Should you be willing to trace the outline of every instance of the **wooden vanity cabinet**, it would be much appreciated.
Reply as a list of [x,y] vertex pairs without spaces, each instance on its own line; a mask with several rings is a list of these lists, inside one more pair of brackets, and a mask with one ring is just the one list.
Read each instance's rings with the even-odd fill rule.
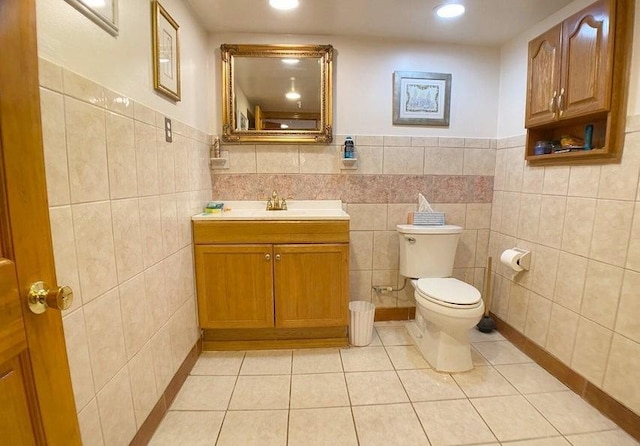
[[348,345],[348,303],[349,221],[285,221],[194,221],[195,256],[199,322],[204,335],[204,349],[294,348],[299,347]]
[[342,244],[299,244],[297,245],[277,245],[273,248],[275,253],[274,272],[275,306],[275,326],[284,328],[323,327],[339,326],[347,323],[348,305],[349,298],[347,294],[348,280],[348,262],[349,258],[348,245]]
[[267,244],[259,245],[195,245],[195,258],[197,285],[199,300],[198,305],[200,324],[201,328],[264,328],[273,326],[274,318],[272,255],[272,246]]
[[[528,130],[527,135],[526,159],[532,164],[558,164],[600,162],[614,162],[620,159],[624,135],[634,4],[634,0],[599,0],[529,42],[525,125]],[[584,138],[585,128],[590,124],[594,126],[592,150],[536,155],[533,148],[537,141],[559,140],[561,136],[568,135]]]

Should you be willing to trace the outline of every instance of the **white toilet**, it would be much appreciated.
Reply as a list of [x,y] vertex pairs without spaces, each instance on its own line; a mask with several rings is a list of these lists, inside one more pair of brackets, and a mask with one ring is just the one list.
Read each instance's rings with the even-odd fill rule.
[[400,274],[411,279],[411,284],[415,287],[416,313],[415,321],[408,324],[407,329],[415,345],[432,367],[439,371],[450,372],[466,371],[473,369],[468,331],[480,321],[484,311],[484,305],[479,291],[471,285],[451,277],[458,242],[463,228],[454,225],[434,226],[397,225],[400,241]]

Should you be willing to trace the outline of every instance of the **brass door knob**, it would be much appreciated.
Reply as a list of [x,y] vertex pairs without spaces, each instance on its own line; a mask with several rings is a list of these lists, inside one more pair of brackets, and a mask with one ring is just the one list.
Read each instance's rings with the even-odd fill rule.
[[32,312],[36,314],[41,314],[45,312],[48,307],[63,310],[70,308],[73,302],[73,292],[71,288],[67,286],[62,286],[55,289],[49,289],[48,285],[41,281],[33,283],[29,289],[28,298],[29,307]]
[[548,109],[550,113],[555,113],[556,109],[556,102],[557,92],[558,91],[554,90],[552,98],[550,100]]

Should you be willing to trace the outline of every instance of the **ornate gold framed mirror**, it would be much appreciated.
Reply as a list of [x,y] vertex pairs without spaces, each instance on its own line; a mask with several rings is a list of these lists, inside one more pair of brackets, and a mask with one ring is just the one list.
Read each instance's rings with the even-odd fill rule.
[[329,45],[266,45],[222,44],[221,48],[222,68],[222,141],[234,143],[253,142],[313,143],[330,143],[332,139],[332,77],[333,47]]

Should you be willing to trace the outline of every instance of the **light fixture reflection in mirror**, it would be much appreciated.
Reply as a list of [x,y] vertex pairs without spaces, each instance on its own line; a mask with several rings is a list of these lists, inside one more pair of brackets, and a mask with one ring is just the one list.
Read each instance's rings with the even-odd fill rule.
[[[295,77],[290,77],[291,83],[291,90],[287,92],[286,92],[285,96],[287,100],[293,101],[300,100],[301,98],[301,94],[295,90]],[[298,101],[298,108],[301,108],[301,101]],[[317,128],[317,126],[315,126],[311,128]],[[287,107],[281,106],[282,108],[286,108]]]
[[332,62],[333,48],[329,45],[225,45],[221,46],[223,73],[223,140],[227,142],[332,142],[331,106],[332,102]]

